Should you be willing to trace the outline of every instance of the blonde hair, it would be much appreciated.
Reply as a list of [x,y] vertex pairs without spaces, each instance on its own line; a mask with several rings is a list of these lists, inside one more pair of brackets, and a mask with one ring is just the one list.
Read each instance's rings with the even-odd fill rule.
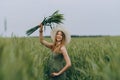
[[57,45],[56,42],[57,41],[55,36],[55,38],[54,43],[52,49],[52,51],[56,53],[60,53],[60,49],[64,44],[65,46],[65,37],[66,39],[64,32],[59,30],[56,32],[56,36],[58,32],[62,32],[62,39],[61,44]]
[[70,42],[71,38],[71,37],[70,33],[66,30],[66,28],[60,25],[56,25],[58,26],[52,28],[51,33],[51,38],[53,41],[54,43],[55,41],[55,36],[58,30],[59,31],[60,31],[64,33],[65,37],[65,45],[66,45]]

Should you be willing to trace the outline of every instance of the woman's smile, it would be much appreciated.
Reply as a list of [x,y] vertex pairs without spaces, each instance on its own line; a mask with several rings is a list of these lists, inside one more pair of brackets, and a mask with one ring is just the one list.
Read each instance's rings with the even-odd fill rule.
[[62,34],[59,30],[59,32],[57,32],[56,39],[57,41],[61,41],[62,39]]

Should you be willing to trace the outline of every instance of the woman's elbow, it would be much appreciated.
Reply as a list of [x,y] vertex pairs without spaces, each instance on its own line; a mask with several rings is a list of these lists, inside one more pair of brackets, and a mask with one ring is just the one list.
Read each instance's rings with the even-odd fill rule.
[[42,43],[42,40],[40,40],[40,43]]
[[40,43],[43,44],[43,40],[40,40]]
[[66,65],[69,67],[73,66],[71,64],[71,62]]
[[43,38],[40,38],[40,43],[43,44]]

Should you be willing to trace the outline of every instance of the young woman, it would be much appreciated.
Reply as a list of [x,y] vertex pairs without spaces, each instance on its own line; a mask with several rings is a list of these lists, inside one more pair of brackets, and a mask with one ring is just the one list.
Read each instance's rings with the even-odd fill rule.
[[48,69],[45,69],[45,74],[47,74],[47,77],[46,75],[45,80],[66,80],[66,73],[65,73],[67,69],[71,66],[71,61],[66,49],[65,45],[69,43],[71,38],[67,31],[61,26],[60,25],[52,29],[51,33],[51,37],[53,41],[53,43],[48,42],[44,40],[43,35],[43,26],[44,25],[40,24],[40,28],[39,32],[40,32],[39,36],[40,40],[40,43],[48,48],[52,51],[51,55],[49,57],[48,62],[45,67],[46,68]]

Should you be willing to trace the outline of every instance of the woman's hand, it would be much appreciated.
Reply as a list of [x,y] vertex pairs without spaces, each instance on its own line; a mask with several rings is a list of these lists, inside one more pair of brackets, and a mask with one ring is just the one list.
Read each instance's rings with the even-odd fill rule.
[[59,73],[55,72],[54,71],[51,75],[51,77],[55,77],[61,75]]
[[42,23],[40,23],[39,26],[40,28],[43,27]]

